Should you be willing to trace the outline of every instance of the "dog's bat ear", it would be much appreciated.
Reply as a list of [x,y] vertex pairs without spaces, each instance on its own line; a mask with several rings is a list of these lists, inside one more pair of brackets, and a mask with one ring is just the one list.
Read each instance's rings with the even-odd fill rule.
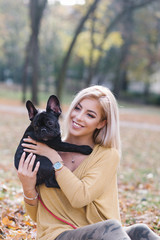
[[51,95],[48,100],[47,104],[46,111],[52,111],[58,115],[59,116],[60,115],[62,111],[60,107],[60,104],[58,99],[55,95]]
[[32,102],[28,100],[26,103],[26,107],[28,111],[29,119],[32,121],[35,116],[38,112],[38,111],[34,106]]

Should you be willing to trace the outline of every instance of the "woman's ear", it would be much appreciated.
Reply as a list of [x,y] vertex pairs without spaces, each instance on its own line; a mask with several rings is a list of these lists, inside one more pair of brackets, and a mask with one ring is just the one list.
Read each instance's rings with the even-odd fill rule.
[[107,120],[104,120],[100,121],[97,127],[97,129],[101,129],[102,128],[107,124]]

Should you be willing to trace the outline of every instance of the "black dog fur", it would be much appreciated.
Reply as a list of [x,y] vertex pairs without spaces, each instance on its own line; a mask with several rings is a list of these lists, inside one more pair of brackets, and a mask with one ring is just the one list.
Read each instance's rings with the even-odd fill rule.
[[[18,168],[20,159],[23,152],[23,146],[22,148],[23,139],[29,136],[33,139],[37,141],[42,142],[46,144],[57,151],[70,152],[78,152],[83,154],[88,155],[92,152],[92,148],[86,145],[79,145],[71,144],[66,142],[62,142],[61,137],[60,130],[60,126],[58,122],[58,119],[61,113],[61,110],[58,98],[54,95],[51,95],[48,100],[46,108],[46,111],[39,112],[34,106],[31,101],[26,101],[26,105],[31,123],[25,132],[20,142],[15,154],[14,163],[17,170]],[[52,163],[49,159],[43,156],[37,155],[33,169],[38,161],[40,161],[40,166],[37,175],[37,181],[36,186],[45,183],[46,187],[51,187],[60,188],[55,178],[55,173],[53,168]]]

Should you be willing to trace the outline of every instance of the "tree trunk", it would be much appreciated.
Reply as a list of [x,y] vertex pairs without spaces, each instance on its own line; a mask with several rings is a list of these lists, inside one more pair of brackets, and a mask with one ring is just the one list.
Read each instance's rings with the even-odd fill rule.
[[32,59],[33,72],[32,73],[32,101],[36,104],[38,104],[38,82],[39,68],[38,64],[39,48],[38,37],[37,39],[38,35],[34,36],[33,43],[33,52],[32,52],[34,57]]
[[89,8],[86,13],[82,18],[76,30],[72,41],[65,56],[63,60],[61,70],[60,68],[57,80],[57,93],[56,93],[58,98],[61,99],[62,91],[64,83],[64,80],[66,73],[67,68],[72,51],[73,48],[76,42],[78,36],[83,28],[84,25],[86,21],[90,15],[92,13],[93,13],[97,6],[101,0],[94,0],[94,1]]
[[95,20],[96,20],[94,12],[93,11],[91,18],[92,22],[91,23],[90,41],[91,41],[91,49],[89,55],[89,61],[88,72],[87,77],[85,81],[85,87],[88,87],[91,83],[93,75],[94,70],[93,72],[94,65],[93,60],[93,53],[96,46],[95,43],[94,39],[95,25]]
[[[131,46],[132,42],[132,38],[133,20],[133,11],[129,8],[127,13],[122,20],[122,36],[124,40],[124,43],[121,48],[120,55],[119,64],[117,65],[117,69],[114,83],[113,90],[118,99],[120,96],[121,89],[125,91],[128,85],[127,83],[128,81],[127,75],[128,71],[128,62],[129,50]],[[126,2],[124,1],[126,0],[121,0],[122,8],[123,9],[125,9]]]
[[31,34],[26,49],[26,55],[24,63],[23,74],[22,84],[23,98],[23,102],[27,101],[26,100],[26,93],[28,78],[32,79],[31,80],[31,89],[32,97],[31,97],[34,104],[38,104],[38,81],[39,65],[38,63],[39,49],[38,34],[39,36],[40,25],[43,13],[44,10],[46,6],[47,0],[30,0],[29,7],[31,26]]
[[29,71],[30,73],[29,68],[30,70],[29,63],[30,60],[29,59],[31,58],[29,48],[30,50],[31,42],[31,38],[30,38],[26,48],[26,54],[24,64],[22,78],[22,102],[24,103],[26,100],[27,83],[28,81],[27,82],[29,75]]

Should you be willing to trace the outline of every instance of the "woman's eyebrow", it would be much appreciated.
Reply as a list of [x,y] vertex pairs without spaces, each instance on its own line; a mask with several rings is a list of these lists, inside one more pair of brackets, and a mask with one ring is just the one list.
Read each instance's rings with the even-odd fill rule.
[[88,110],[86,111],[91,112],[97,116],[97,113],[95,111],[91,110]]
[[79,102],[77,105],[82,108],[82,106]]
[[[95,111],[87,109],[89,110],[86,111],[91,112],[97,116],[97,113]],[[82,106],[79,102],[77,105],[79,105],[80,108],[82,108]]]

